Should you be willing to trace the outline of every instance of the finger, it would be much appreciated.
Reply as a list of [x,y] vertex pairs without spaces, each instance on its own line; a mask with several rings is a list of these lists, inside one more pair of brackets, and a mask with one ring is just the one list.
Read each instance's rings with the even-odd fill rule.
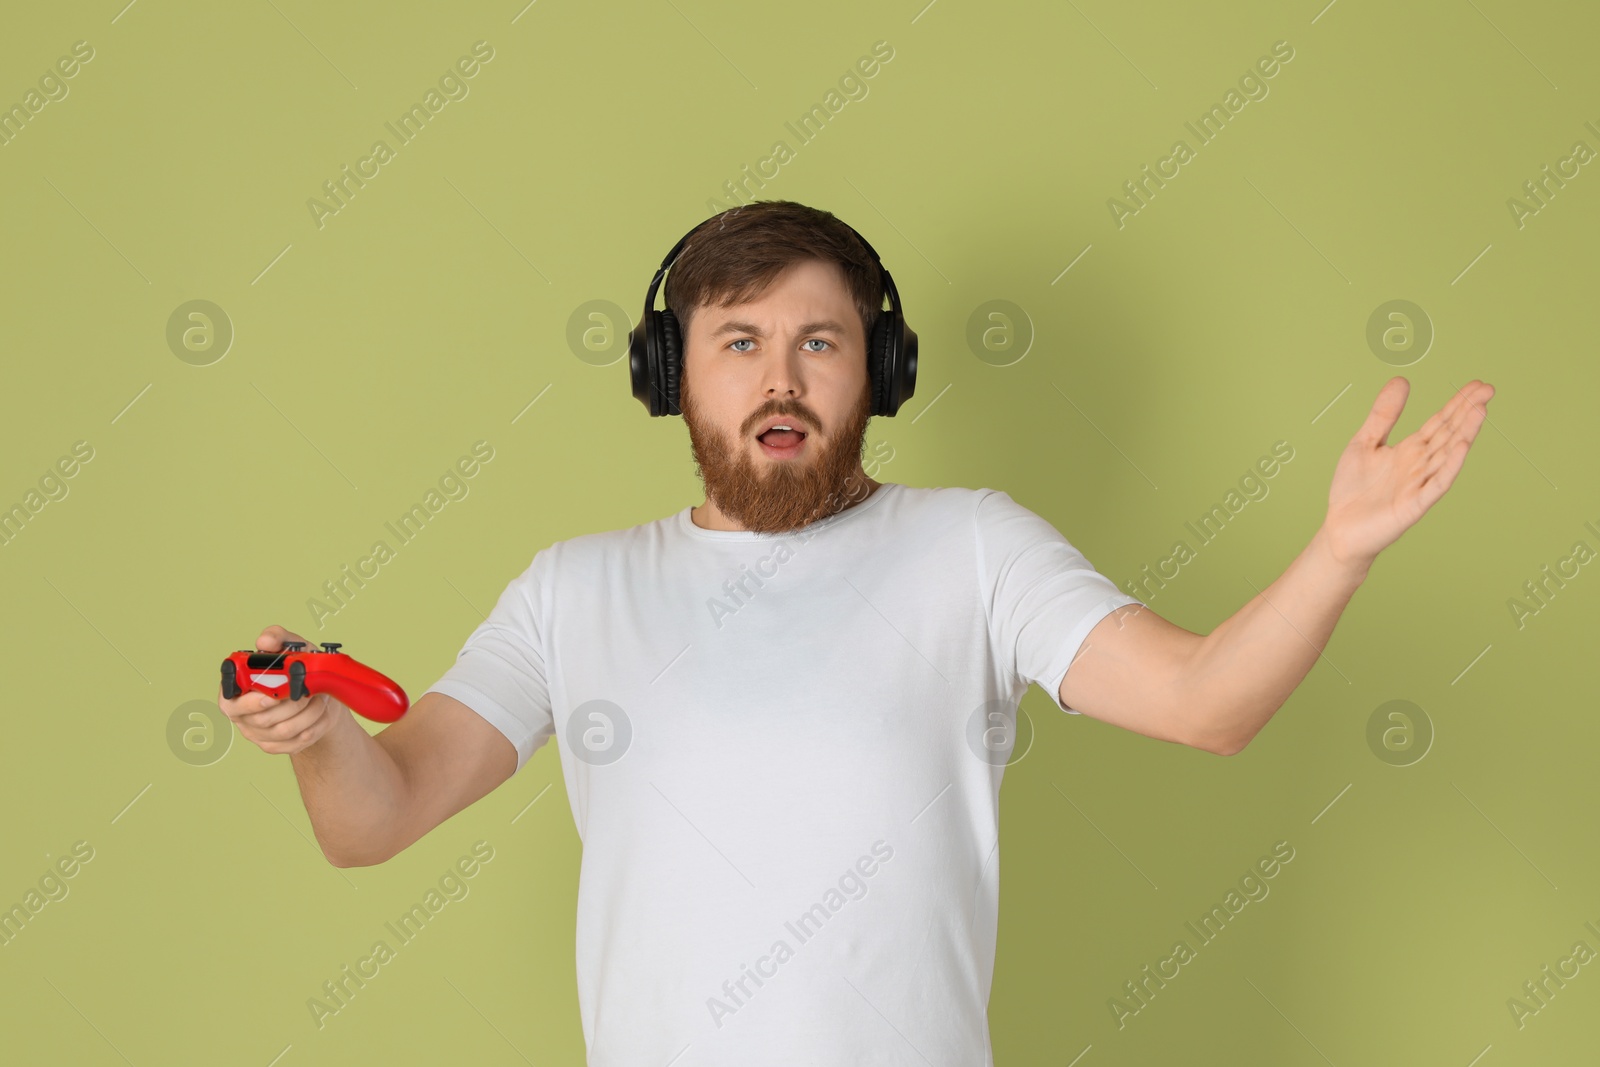
[[1417,483],[1419,487],[1438,475],[1450,458],[1454,451],[1453,447],[1442,446],[1429,454],[1422,462],[1417,475]]
[[272,727],[291,718],[306,708],[315,697],[309,694],[299,701],[275,700],[267,707],[258,711],[241,713],[237,720],[242,724],[258,730]]
[[264,651],[279,651],[287,644],[293,642],[300,642],[310,647],[305,638],[278,625],[272,625],[265,628],[257,640],[257,649]]
[[1457,390],[1445,404],[1427,420],[1423,424],[1413,436],[1432,446],[1437,444],[1442,431],[1446,431],[1455,421],[1464,407],[1467,399],[1466,390]]
[[1464,440],[1456,443],[1446,454],[1437,471],[1427,478],[1420,488],[1418,498],[1422,510],[1425,511],[1433,506],[1451,486],[1462,467],[1470,445]]
[[252,728],[244,732],[249,739],[258,744],[267,743],[278,743],[293,740],[315,723],[315,717],[308,719],[297,716],[266,728]]
[[[1431,428],[1427,437],[1420,430],[1416,436],[1420,438],[1425,463],[1432,463],[1441,453],[1446,452],[1456,439],[1462,413],[1467,410],[1459,394],[1447,405],[1448,416]],[[1446,409],[1441,409],[1440,416],[1446,416]]]
[[280,742],[290,740],[318,722],[324,711],[325,700],[320,698],[313,700],[309,698],[304,706],[288,705],[295,713],[269,725],[253,729],[254,736],[251,740]]
[[1429,443],[1427,458],[1431,464],[1441,453],[1447,453],[1459,441],[1473,442],[1486,418],[1486,403],[1493,395],[1493,387],[1476,380],[1458,392],[1457,398],[1461,403],[1455,405],[1452,416]]
[[277,702],[277,698],[253,689],[244,690],[239,697],[231,699],[222,698],[219,684],[219,706],[230,719],[239,722],[245,717]]
[[1464,438],[1470,441],[1475,438],[1478,431],[1487,419],[1487,404],[1495,394],[1495,388],[1487,383],[1477,382],[1477,387],[1468,398],[1467,411],[1464,417]]
[[1367,418],[1355,435],[1355,439],[1371,446],[1386,445],[1388,435],[1396,423],[1404,407],[1409,391],[1409,382],[1404,377],[1398,376],[1389,380],[1379,391]]
[[293,737],[282,741],[265,741],[257,742],[262,751],[271,754],[291,754],[307,747],[319,737],[320,724],[314,724]]
[[[297,704],[261,691],[252,689],[231,701],[222,701],[221,705],[225,713],[236,722],[247,724],[278,721],[283,715],[274,715],[263,721],[260,716],[284,705],[292,709]],[[309,695],[301,700],[311,699]]]
[[287,699],[274,696],[270,693],[253,689],[241,695],[234,703],[241,714],[254,714],[271,709],[281,704],[290,703]]

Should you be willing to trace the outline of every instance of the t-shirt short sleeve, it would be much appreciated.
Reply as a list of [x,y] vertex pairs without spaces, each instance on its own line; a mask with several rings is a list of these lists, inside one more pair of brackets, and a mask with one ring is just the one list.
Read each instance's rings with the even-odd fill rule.
[[1003,668],[1027,682],[1039,685],[1065,713],[1081,714],[1060,702],[1059,687],[1085,638],[1100,620],[1118,607],[1142,603],[1094,569],[1089,560],[1044,518],[1018,504],[1003,491],[985,490],[977,505],[975,516],[979,577],[991,631]]
[[554,729],[540,624],[537,569],[543,564],[538,555],[526,570],[507,585],[487,619],[472,631],[453,664],[428,691],[438,691],[465,704],[503,733],[517,748],[517,771],[553,735]]

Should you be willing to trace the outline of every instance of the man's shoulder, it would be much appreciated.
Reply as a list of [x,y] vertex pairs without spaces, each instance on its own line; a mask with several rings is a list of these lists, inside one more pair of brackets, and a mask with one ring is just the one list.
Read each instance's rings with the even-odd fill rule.
[[900,485],[899,490],[899,502],[902,507],[914,511],[972,511],[978,497],[987,490],[955,486],[918,486]]
[[987,497],[998,491],[990,488],[948,487],[921,487],[901,486],[900,500],[908,515],[920,520],[932,517],[960,518],[968,519],[975,514],[980,503]]
[[678,512],[631,526],[600,530],[579,534],[553,542],[537,554],[536,560],[542,557],[554,563],[558,558],[563,568],[600,561],[620,553],[628,553],[660,546],[669,535],[673,525],[679,521]]

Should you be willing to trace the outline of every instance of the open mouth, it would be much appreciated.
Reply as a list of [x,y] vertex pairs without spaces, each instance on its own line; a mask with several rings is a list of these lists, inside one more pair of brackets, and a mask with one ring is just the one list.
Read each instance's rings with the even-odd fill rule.
[[802,431],[791,428],[775,427],[759,435],[757,439],[765,453],[774,458],[789,458],[799,454],[808,435]]

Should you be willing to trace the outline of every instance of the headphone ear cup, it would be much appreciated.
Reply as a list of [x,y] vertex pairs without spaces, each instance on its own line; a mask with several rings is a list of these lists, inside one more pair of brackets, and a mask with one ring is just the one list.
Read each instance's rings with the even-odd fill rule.
[[660,316],[661,363],[660,368],[665,410],[660,414],[671,415],[681,415],[679,404],[679,394],[682,366],[682,346],[679,325],[674,313],[668,308],[656,313]]
[[892,372],[893,376],[889,384],[890,414],[895,414],[904,403],[914,395],[918,360],[918,336],[904,321],[903,316],[896,315],[895,332],[896,341]]
[[871,415],[893,415],[892,411],[888,410],[890,381],[892,366],[891,337],[892,313],[881,311],[874,324],[868,351],[868,369],[871,382]]
[[651,357],[656,346],[654,340],[656,328],[654,311],[647,310],[637,325],[630,331],[629,350],[630,379],[633,396],[644,404],[651,415],[655,414],[653,397],[655,376]]

